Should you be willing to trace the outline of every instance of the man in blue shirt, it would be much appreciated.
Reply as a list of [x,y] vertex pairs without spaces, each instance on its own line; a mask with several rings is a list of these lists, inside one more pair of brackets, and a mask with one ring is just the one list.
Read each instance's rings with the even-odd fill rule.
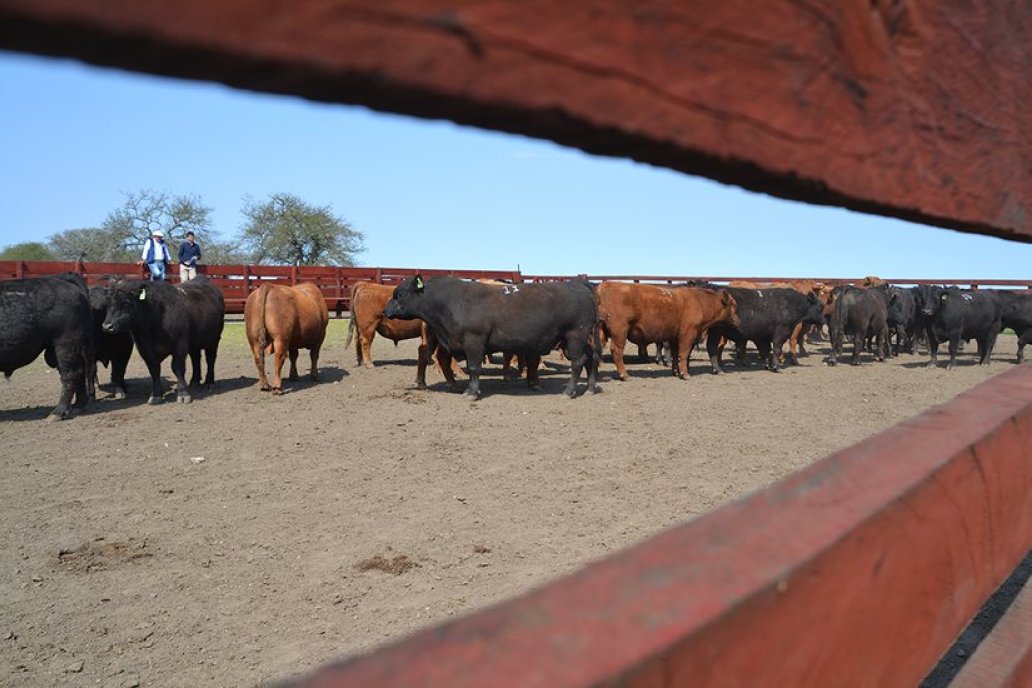
[[166,267],[171,264],[171,258],[167,247],[164,241],[164,233],[160,230],[153,230],[151,238],[146,241],[138,265],[147,265],[150,271],[152,281],[164,281]]
[[196,268],[197,262],[201,257],[201,251],[200,246],[196,243],[193,231],[188,231],[185,236],[187,240],[180,244],[178,255],[180,279],[182,283],[193,278],[197,275]]

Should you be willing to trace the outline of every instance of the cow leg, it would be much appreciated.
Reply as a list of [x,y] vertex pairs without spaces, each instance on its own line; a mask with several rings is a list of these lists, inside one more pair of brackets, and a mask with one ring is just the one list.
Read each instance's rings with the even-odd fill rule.
[[310,379],[314,382],[319,382],[318,362],[321,346],[317,345],[310,348]]
[[288,355],[286,348],[281,342],[276,342],[274,346],[273,375],[273,383],[272,390],[274,395],[278,395],[282,394],[282,369]]
[[176,398],[178,403],[190,403],[192,399],[186,381],[186,365],[187,351],[181,351],[179,352],[174,352],[172,356],[171,368],[176,378]]
[[127,396],[127,391],[125,379],[125,374],[129,359],[116,356],[110,361],[111,369],[111,383],[114,388],[114,393],[113,395],[115,399],[125,399]]
[[985,338],[985,342],[983,354],[980,363],[982,365],[990,365],[991,361],[991,353],[995,347],[995,343],[1001,326],[998,322],[990,329]]
[[593,365],[590,355],[590,342],[569,338],[566,341],[566,354],[570,362],[571,371],[569,380],[563,391],[571,399],[576,396],[577,385],[582,369],[587,366],[589,389],[591,388],[592,369]]
[[[649,361],[648,352],[648,344],[637,344],[637,363],[646,363]],[[657,344],[658,351],[657,352],[657,356],[661,356],[662,346],[662,341]]]
[[[422,390],[427,388],[426,381],[426,370],[428,366],[430,358],[429,344],[424,340],[419,345],[417,351],[417,365],[416,388]],[[442,373],[444,370],[444,366],[442,363]]]
[[525,359],[527,382],[528,387],[532,389],[539,389],[539,368],[541,356],[537,354],[526,354]]
[[[772,340],[772,349],[769,361],[768,369],[774,372],[779,372],[782,366],[781,362],[783,359],[783,350],[785,342],[789,341],[791,346],[791,338],[794,336],[801,336],[801,329],[796,328],[791,333],[785,328],[780,328],[775,330]],[[794,354],[790,354],[790,357],[794,363],[797,363]]]
[[61,384],[61,391],[57,405],[48,416],[49,421],[66,419],[71,416],[70,406],[75,398],[75,407],[80,407],[85,405],[86,372],[80,344],[75,342],[57,342],[55,348],[53,358],[59,373]]
[[371,346],[375,333],[375,322],[374,326],[365,331],[360,331],[358,341],[356,344],[358,363],[368,368],[373,368],[373,362],[371,354]]
[[1032,342],[1032,328],[1027,328],[1020,336],[1017,343],[1017,363],[1020,364],[1024,362],[1024,348],[1027,343]]
[[161,383],[160,361],[149,360],[145,358],[145,362],[147,366],[151,379],[152,389],[147,403],[153,405],[162,403],[163,399],[163,391]]
[[297,367],[297,361],[299,354],[299,349],[295,348],[290,348],[288,353],[290,366],[288,379],[291,381],[297,381],[299,378]]
[[939,342],[936,336],[932,333],[930,328],[927,333],[927,341],[930,358],[931,359],[926,366],[932,368],[937,367],[937,355]]
[[957,353],[960,345],[960,335],[950,337],[948,348],[950,357],[946,369],[951,371],[955,366]]
[[866,336],[862,333],[858,332],[853,335],[853,352],[851,360],[851,365],[857,366],[861,365],[861,354],[866,347]]
[[712,374],[720,374],[724,372],[721,366],[721,358],[723,346],[723,338],[718,334],[712,331],[707,334],[707,353],[710,359],[711,365],[711,370]]
[[467,363],[469,374],[469,382],[463,395],[475,400],[480,398],[480,377],[482,371],[485,343],[478,341],[467,341],[465,344],[465,351],[467,358]]
[[678,352],[677,363],[677,373],[681,379],[688,379],[691,375],[689,364],[691,352],[701,333],[691,330],[682,334],[676,342],[675,346]]
[[612,359],[617,371],[617,376],[621,381],[625,381],[629,379],[624,360],[624,354],[626,343],[626,336],[622,330],[611,333],[610,347]]
[[252,352],[253,358],[259,377],[259,387],[261,391],[269,391],[271,388],[266,375],[265,360],[265,350],[256,341],[252,346]]
[[198,387],[200,383],[201,373],[201,367],[200,363],[201,353],[200,349],[199,349],[189,351],[189,357],[191,362],[192,372],[189,385],[192,389]]
[[[798,353],[804,353],[803,344],[805,326],[801,321],[793,329],[789,338],[789,351],[788,362],[793,365],[798,365]],[[778,346],[779,354],[779,358],[781,357],[780,348]]]
[[516,381],[520,378],[519,366],[521,365],[521,361],[517,360],[517,368],[514,369],[512,361],[518,357],[510,352],[501,352],[502,362],[502,367],[503,379],[504,379],[510,382]]

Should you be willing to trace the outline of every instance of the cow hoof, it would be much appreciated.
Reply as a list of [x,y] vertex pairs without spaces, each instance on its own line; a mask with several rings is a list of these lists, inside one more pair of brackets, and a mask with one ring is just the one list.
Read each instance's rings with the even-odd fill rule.
[[415,386],[416,390],[425,390],[427,389],[427,385],[423,382],[417,382]]
[[374,366],[372,362],[368,362],[362,364],[364,368],[372,369]]
[[270,385],[266,384],[259,386],[260,391],[267,392],[265,391],[269,391],[272,389]]
[[463,393],[463,396],[471,401],[477,401],[480,396],[478,392],[471,392],[468,390]]
[[282,388],[280,387],[276,387],[272,388],[273,395],[278,396],[282,395],[283,393]]
[[177,396],[177,402],[181,404],[186,404],[191,403],[192,399],[189,394],[181,394]]
[[319,382],[320,378],[318,374],[311,374],[309,379],[313,382]]
[[158,405],[162,403],[162,398],[153,395],[148,398],[148,405]]
[[629,380],[629,375],[627,374],[617,375],[617,379],[622,382],[625,382]]
[[118,400],[123,400],[127,398],[127,394],[123,391],[117,390],[112,395],[113,399]]

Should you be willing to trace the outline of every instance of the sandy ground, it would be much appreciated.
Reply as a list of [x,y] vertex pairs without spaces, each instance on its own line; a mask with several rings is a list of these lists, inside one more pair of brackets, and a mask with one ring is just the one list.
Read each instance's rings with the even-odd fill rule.
[[187,405],[146,406],[145,369],[137,357],[129,367],[130,400],[114,401],[105,390],[86,414],[62,423],[43,422],[58,397],[58,377],[39,360],[0,385],[0,441],[4,479],[0,485],[0,686],[248,686],[289,676],[527,590],[592,560],[777,481],[799,467],[943,401],[1012,365],[1016,340],[1002,335],[991,367],[977,367],[969,353],[952,373],[924,368],[925,356],[904,356],[889,363],[827,368],[816,354],[778,375],[753,367],[711,376],[700,352],[694,353],[690,381],[677,380],[654,364],[632,364],[630,382],[609,381],[613,365],[603,364],[603,393],[570,400],[558,394],[566,375],[555,358],[539,393],[501,380],[494,365],[484,383],[485,399],[475,403],[445,391],[440,374],[430,373],[431,390],[413,390],[415,344],[375,342],[376,369],[358,368],[343,348],[344,322],[332,321],[319,384],[302,381],[278,398],[259,391],[240,323],[229,323],[217,367],[218,388]]

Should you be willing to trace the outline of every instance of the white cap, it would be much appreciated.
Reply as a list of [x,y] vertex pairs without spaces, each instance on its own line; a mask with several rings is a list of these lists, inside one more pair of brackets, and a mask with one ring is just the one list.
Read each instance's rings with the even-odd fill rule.
[[155,230],[152,232],[152,236],[161,237],[159,238],[164,238],[164,234],[162,230]]

